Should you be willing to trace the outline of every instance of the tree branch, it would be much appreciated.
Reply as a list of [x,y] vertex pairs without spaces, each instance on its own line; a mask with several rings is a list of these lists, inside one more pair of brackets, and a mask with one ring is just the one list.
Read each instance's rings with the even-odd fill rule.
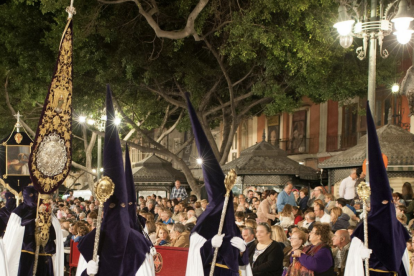
[[174,153],[174,154],[178,154],[183,150],[190,144],[193,142],[194,138],[193,134],[191,132],[190,136],[191,135],[187,140],[186,142],[182,144],[180,148],[177,149]]
[[148,86],[145,86],[145,88],[152,92],[157,94],[159,95],[163,98],[168,102],[176,106],[181,107],[185,109],[186,107],[185,103],[181,102],[170,97],[163,92],[159,91]]
[[174,125],[170,127],[167,131],[163,132],[157,140],[158,143],[162,141],[162,139],[173,131],[176,127],[180,121],[183,115],[184,111],[182,110],[178,118],[174,124]]
[[273,99],[269,97],[265,97],[267,98],[263,98],[252,103],[243,109],[244,110],[240,112],[238,116],[240,119],[243,116],[250,110],[255,106],[264,103],[270,103]]
[[249,72],[242,78],[234,83],[233,82],[233,87],[244,81],[252,72],[255,67],[254,65]]
[[109,1],[99,0],[97,1],[105,4],[118,4],[128,2],[136,2],[133,0],[125,0]]
[[[231,102],[227,102],[210,110],[203,114],[203,116],[207,116],[218,111],[223,109],[223,108],[228,106],[232,103]],[[235,104],[236,103],[249,97],[253,95],[253,92],[249,92],[234,99]]]
[[215,83],[213,86],[207,93],[202,100],[199,106],[199,111],[204,111],[204,110],[207,106],[211,97],[211,96],[216,90],[221,80],[221,78],[219,78]]
[[[152,16],[152,9],[150,12],[146,12],[142,6],[139,0],[134,0],[139,9],[139,13],[144,16],[148,23],[155,32],[158,37],[163,38],[167,38],[175,40],[182,39],[192,35],[197,42],[201,39],[196,32],[194,26],[195,21],[198,16],[203,9],[208,4],[209,0],[200,0],[188,17],[187,22],[185,28],[179,31],[166,31],[162,30]],[[118,0],[121,1],[131,1],[129,0]]]

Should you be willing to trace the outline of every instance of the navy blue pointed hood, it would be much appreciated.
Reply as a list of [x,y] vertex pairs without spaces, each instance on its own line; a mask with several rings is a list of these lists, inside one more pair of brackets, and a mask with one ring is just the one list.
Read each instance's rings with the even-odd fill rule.
[[[107,122],[105,128],[105,136],[103,162],[104,171],[104,175],[112,179],[115,184],[114,194],[104,203],[104,216],[102,221],[101,232],[98,254],[100,256],[98,276],[109,275],[113,276],[116,275],[135,275],[145,258],[145,254],[149,252],[149,249],[144,248],[145,243],[141,244],[135,241],[145,240],[142,235],[130,226],[130,220],[128,208],[128,199],[124,168],[122,156],[123,156],[118,131],[114,123],[115,119],[115,112],[112,101],[112,93],[108,84],[107,88],[106,101]],[[82,239],[78,247],[87,262],[92,259],[93,245],[96,229]]]
[[[218,232],[219,225],[225,197],[226,190],[224,184],[225,176],[216,158],[204,132],[194,109],[189,99],[189,95],[187,92],[186,97],[188,110],[199,156],[203,160],[202,167],[204,181],[209,203],[206,209],[197,220],[197,223],[191,232],[196,232],[208,240],[214,237]],[[223,264],[228,266],[234,272],[238,272],[239,268],[239,264],[238,259],[240,251],[230,244],[230,239],[236,236],[240,237],[240,231],[235,223],[233,201],[233,195],[231,192],[225,219],[224,226],[222,231],[225,235],[222,245],[219,250],[219,256],[218,260],[222,259]],[[208,264],[209,260],[203,260]]]
[[6,202],[6,206],[0,209],[0,237],[2,237],[6,228],[9,219],[12,211],[16,208],[16,199],[14,194],[10,192],[6,192],[5,195]]
[[[367,101],[367,118],[368,142],[369,172],[371,192],[371,210],[368,216],[368,223],[369,247],[372,251],[370,262],[370,267],[387,271],[396,271],[400,275],[406,275],[402,262],[402,258],[409,238],[409,234],[402,224],[396,219],[396,212],[386,170],[384,165],[381,151],[373,118]],[[364,241],[364,235],[363,224],[359,224],[353,235]]]
[[21,217],[21,226],[25,226],[34,221],[36,217],[37,204],[38,196],[38,191],[33,187],[35,186],[27,186],[23,188],[22,196],[23,194],[23,203],[22,203],[12,211],[14,213],[20,217]]

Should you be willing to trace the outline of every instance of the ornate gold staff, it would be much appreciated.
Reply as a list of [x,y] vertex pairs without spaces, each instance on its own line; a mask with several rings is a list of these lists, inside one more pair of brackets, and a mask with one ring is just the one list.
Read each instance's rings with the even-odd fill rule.
[[[99,201],[99,205],[97,221],[95,238],[93,254],[93,259],[96,263],[97,259],[98,251],[100,235],[100,231],[102,218],[102,213],[104,205],[104,204],[114,192],[115,185],[112,180],[108,177],[104,175],[94,186],[96,197]],[[94,275],[93,273],[92,276]]]
[[[367,203],[367,199],[370,197],[371,193],[370,187],[366,182],[362,182],[358,185],[357,190],[358,195],[363,202],[364,226],[364,244],[367,249],[368,247],[368,224]],[[366,276],[369,276],[369,256],[365,261],[365,266]]]
[[[37,214],[35,224],[35,240],[36,244],[35,259],[33,269],[33,276],[36,276],[39,255],[40,247],[45,247],[48,241],[50,236],[49,231],[51,226],[51,222],[52,206],[50,205],[48,206],[44,204],[50,200],[50,194],[38,194]],[[41,199],[44,201],[40,204]]]
[[[221,235],[223,227],[227,209],[228,204],[230,196],[230,193],[235,183],[237,175],[234,169],[231,169],[225,178],[224,183],[226,190],[225,199],[222,211],[220,223],[218,231],[218,235]],[[213,259],[209,276],[213,276],[217,258],[219,247],[215,248]]]

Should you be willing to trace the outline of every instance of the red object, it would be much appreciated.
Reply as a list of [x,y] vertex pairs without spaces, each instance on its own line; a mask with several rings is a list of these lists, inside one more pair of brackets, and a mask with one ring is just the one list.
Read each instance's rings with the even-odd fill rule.
[[303,217],[299,215],[300,216],[296,216],[294,221],[294,225],[295,225],[299,224],[297,223],[303,220]]
[[78,242],[74,242],[71,238],[70,244],[70,248],[69,263],[69,275],[71,275],[72,268],[76,268],[78,265],[80,254],[80,253],[77,246],[78,246]]
[[[384,154],[382,154],[383,161],[385,168],[386,169],[387,169],[388,163],[388,157]],[[362,167],[362,170],[366,176],[366,165],[367,159],[364,159]]]
[[163,246],[156,246],[157,253],[154,257],[154,263],[157,276],[172,276],[170,275],[179,276],[185,276],[186,272],[187,259],[188,255],[188,248],[182,248]]

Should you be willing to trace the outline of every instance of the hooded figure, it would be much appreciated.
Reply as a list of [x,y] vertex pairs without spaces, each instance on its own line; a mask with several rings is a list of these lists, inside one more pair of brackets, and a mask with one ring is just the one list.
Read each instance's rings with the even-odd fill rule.
[[[10,217],[5,234],[3,238],[4,248],[9,274],[9,276],[33,276],[33,269],[35,258],[36,243],[35,240],[35,222],[37,207],[37,203],[38,193],[33,186],[28,186],[23,189],[23,198],[24,202],[14,209]],[[49,229],[49,239],[45,247],[40,251],[38,262],[36,275],[47,276],[58,276],[63,275],[64,268],[63,239],[60,224],[56,217],[52,213],[51,221],[52,225]]]
[[226,190],[224,184],[225,177],[218,162],[215,157],[187,94],[187,103],[193,131],[199,155],[203,160],[202,166],[205,185],[207,191],[209,203],[206,209],[197,220],[197,224],[193,229],[190,238],[190,245],[187,264],[186,276],[205,275],[209,275],[215,247],[219,247],[217,260],[214,275],[227,276],[252,275],[252,273],[249,263],[249,254],[246,250],[245,244],[241,237],[239,229],[235,223],[233,204],[233,196],[231,192],[229,202],[226,212],[222,235],[217,235],[223,207]]
[[9,192],[6,192],[5,195],[6,200],[6,204],[5,207],[1,208],[0,211],[0,238],[3,237],[9,219],[12,211],[16,208],[16,199],[13,193]]
[[97,276],[130,276],[136,275],[145,276],[155,275],[153,260],[150,251],[151,243],[139,232],[132,226],[128,210],[129,206],[122,153],[118,132],[113,122],[115,118],[115,113],[112,102],[112,94],[108,84],[107,89],[106,103],[107,121],[105,128],[104,154],[103,158],[104,174],[114,182],[115,186],[114,193],[104,204],[104,216],[102,221],[100,238],[98,250],[99,262],[92,261],[96,229],[87,234],[80,242],[78,247],[81,254],[78,265],[76,276],[94,274]]
[[409,238],[409,234],[403,225],[397,220],[395,208],[386,170],[384,165],[376,130],[369,106],[367,101],[367,127],[369,140],[368,147],[369,172],[371,192],[371,210],[368,215],[368,249],[363,245],[364,237],[363,222],[355,229],[348,255],[347,262],[345,268],[345,276],[363,276],[364,272],[363,259],[369,258],[370,275],[377,276],[383,276],[394,275],[393,271],[402,276],[408,275],[409,267],[408,254],[406,248],[406,243]]

